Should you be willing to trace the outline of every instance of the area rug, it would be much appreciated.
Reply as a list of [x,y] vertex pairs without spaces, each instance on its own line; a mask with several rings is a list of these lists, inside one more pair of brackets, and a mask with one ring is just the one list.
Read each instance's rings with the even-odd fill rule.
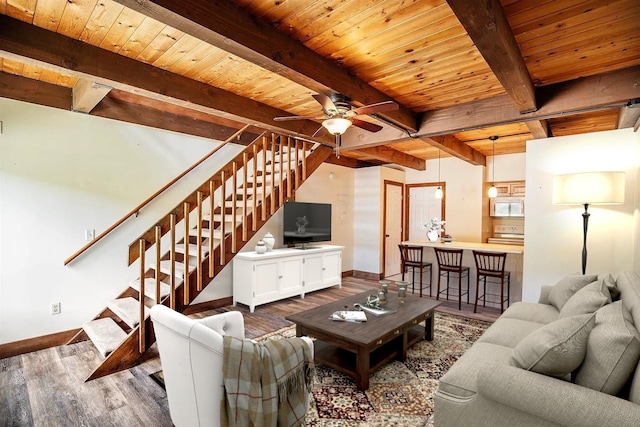
[[[375,372],[370,378],[370,386],[365,392],[359,391],[353,379],[321,364],[316,366],[316,378],[312,392],[311,409],[307,416],[307,425],[322,427],[381,427],[385,426],[406,427],[433,427],[433,396],[438,386],[438,380],[453,364],[482,334],[491,323],[435,312],[435,333],[433,341],[422,341],[409,348],[406,362],[393,361]],[[295,336],[295,327],[293,325],[260,337],[256,340],[278,339]],[[151,375],[163,387],[162,371]]]
[[[400,427],[433,426],[433,396],[438,386],[438,380],[453,364],[482,334],[491,323],[436,312],[435,323],[435,335],[433,341],[422,341],[409,348],[406,362],[393,361],[375,372],[370,378],[370,387],[364,392],[357,390],[354,379],[322,365],[316,365],[316,379],[313,391],[312,406],[307,418],[307,426],[336,427],[356,426],[361,427],[395,426]],[[274,339],[295,336],[295,327],[291,326],[261,337],[257,340]]]

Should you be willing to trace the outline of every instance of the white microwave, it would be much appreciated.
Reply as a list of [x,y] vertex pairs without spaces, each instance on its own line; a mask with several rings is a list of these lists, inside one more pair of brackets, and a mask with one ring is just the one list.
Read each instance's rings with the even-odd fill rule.
[[524,217],[524,198],[518,197],[497,197],[490,200],[490,216],[497,217]]

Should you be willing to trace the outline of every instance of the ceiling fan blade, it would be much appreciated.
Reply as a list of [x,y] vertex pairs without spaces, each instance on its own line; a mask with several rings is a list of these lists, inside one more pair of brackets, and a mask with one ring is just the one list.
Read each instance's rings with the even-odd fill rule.
[[312,115],[314,116],[290,116],[276,117],[272,120],[277,121],[298,120],[308,120],[321,119],[326,117],[323,115],[320,116],[316,115]]
[[337,112],[339,110],[338,109],[332,100],[327,96],[323,94],[319,93],[320,94],[316,94],[312,95],[315,100],[319,103],[325,111],[333,111]]
[[326,128],[325,130],[324,126],[320,126],[314,133],[312,136],[313,137],[321,137],[325,135],[326,133]]
[[370,132],[377,132],[383,129],[382,126],[380,126],[376,124],[361,120],[353,118],[351,120],[354,126],[356,126],[366,130]]
[[393,101],[384,101],[382,102],[368,105],[351,110],[351,112],[358,114],[370,114],[388,111],[391,111],[399,109],[399,105]]

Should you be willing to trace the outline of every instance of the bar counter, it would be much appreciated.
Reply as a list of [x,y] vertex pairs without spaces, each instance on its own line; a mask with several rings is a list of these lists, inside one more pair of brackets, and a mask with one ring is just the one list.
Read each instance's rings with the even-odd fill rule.
[[[424,260],[432,263],[433,269],[433,297],[435,298],[438,276],[438,265],[434,250],[430,249],[435,247],[447,249],[463,249],[462,265],[468,267],[470,272],[469,276],[470,290],[470,304],[473,305],[475,298],[476,274],[476,266],[472,251],[475,250],[489,252],[498,252],[507,253],[505,271],[509,271],[511,276],[510,303],[521,301],[522,295],[523,260],[524,246],[487,243],[455,241],[443,243],[441,242],[431,242],[426,239],[416,239],[418,240],[403,241],[402,244],[411,245],[422,246],[424,253]],[[489,293],[499,293],[499,287],[492,287],[488,284],[487,289]],[[441,289],[445,289],[446,283],[446,276],[441,279]],[[405,276],[405,280],[411,282],[411,269]],[[495,307],[499,308],[499,304],[492,304],[487,301],[487,307]],[[452,279],[451,285],[456,287],[457,292],[457,279]],[[466,280],[464,277],[462,282],[464,290]],[[463,296],[463,303],[466,303],[466,296]]]

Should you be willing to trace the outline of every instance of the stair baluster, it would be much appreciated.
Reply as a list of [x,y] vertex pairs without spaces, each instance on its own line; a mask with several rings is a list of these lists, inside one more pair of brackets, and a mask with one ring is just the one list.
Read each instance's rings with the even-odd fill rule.
[[[232,198],[231,209],[232,219],[231,242],[231,253],[234,254],[236,253],[237,243],[237,182],[237,164],[234,160],[232,163],[232,174],[231,178],[232,184],[232,193],[231,200]],[[226,210],[224,215],[226,216]]]
[[145,288],[145,281],[144,279],[146,271],[145,263],[146,241],[140,238],[139,243],[140,274],[140,283],[139,300],[140,312],[139,335],[139,352],[144,354],[145,350],[145,306],[144,302]]
[[210,232],[209,241],[209,277],[214,277],[215,272],[214,259],[214,233],[215,229],[214,225],[215,203],[215,199],[214,195],[215,189],[215,184],[213,178],[209,182],[210,204],[210,211],[209,228]]
[[221,202],[221,228],[220,259],[220,265],[224,266],[226,263],[226,223],[225,219],[226,205],[226,186],[225,171],[224,168],[221,172],[221,192],[220,196]]
[[266,176],[267,152],[268,140],[265,134],[262,141],[263,145],[262,154],[262,163],[261,167],[262,171],[261,175],[262,179],[262,193],[261,197],[262,201],[262,221],[266,221],[267,211],[266,201],[267,185]]
[[248,240],[247,233],[247,229],[248,225],[246,220],[248,215],[247,196],[247,181],[248,175],[247,171],[248,167],[248,155],[245,151],[243,154],[242,181],[242,213],[243,217],[242,228],[242,239],[243,243]]
[[254,233],[257,228],[257,219],[258,215],[257,208],[258,193],[257,180],[257,169],[258,157],[257,144],[253,144],[252,151],[253,149],[252,175],[251,183],[252,193],[252,225],[251,229]]
[[[160,275],[161,251],[161,245],[162,229],[160,225],[156,225],[155,229],[156,231],[155,237],[156,255],[155,282],[156,280],[155,304],[160,303],[161,299],[160,292]],[[144,293],[140,293],[139,298],[144,299]]]
[[[175,276],[176,248],[176,234],[177,216],[174,212],[170,216],[170,241],[171,239],[170,248],[170,308],[175,310],[176,304],[176,287]],[[155,273],[159,275],[159,271]]]
[[197,226],[197,240],[196,244],[197,250],[197,263],[196,267],[197,275],[197,283],[196,285],[197,291],[201,291],[203,289],[202,276],[201,265],[202,267],[202,231],[203,213],[202,215],[203,207],[203,195],[202,191],[197,191],[197,215],[198,219]]
[[184,244],[183,262],[184,266],[183,281],[183,301],[184,305],[188,305],[190,303],[189,288],[190,285],[189,280],[189,239],[190,229],[189,220],[190,206],[189,202],[183,202],[184,218]]

